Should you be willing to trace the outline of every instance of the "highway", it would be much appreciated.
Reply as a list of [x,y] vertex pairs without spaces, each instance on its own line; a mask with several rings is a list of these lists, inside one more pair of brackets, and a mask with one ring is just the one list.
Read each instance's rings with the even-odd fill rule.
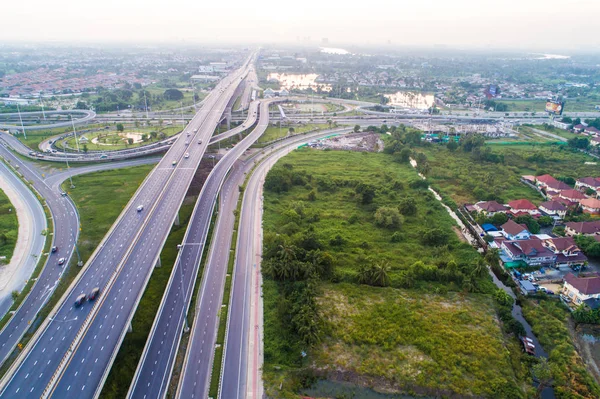
[[[264,131],[268,126],[269,115],[268,108],[273,101],[264,101],[261,105],[259,122],[256,128],[222,158],[211,172],[202,189],[192,215],[160,307],[129,392],[128,396],[138,398],[164,397],[185,323],[190,299],[199,269],[199,264],[215,203],[226,176],[236,161]],[[210,255],[203,276],[201,293],[198,297],[199,317],[206,320],[212,330],[219,308],[215,295],[222,293],[222,289],[207,296],[204,287],[208,284],[216,289],[225,277],[219,269],[214,269]],[[192,341],[197,327],[194,321]],[[208,336],[203,341],[216,338]],[[252,104],[257,106],[258,101]]]
[[[45,111],[45,116],[72,114],[82,114],[82,118],[73,119],[73,122],[69,119],[64,122],[58,122],[51,124],[41,124],[25,125],[25,133],[29,130],[41,130],[62,127],[71,127],[74,122],[75,125],[86,124],[96,117],[96,113],[89,110],[69,110],[67,111]],[[16,120],[15,124],[4,124],[0,123],[0,129],[17,129],[22,132],[22,129],[19,118],[19,113],[7,113],[0,116],[3,119],[12,118]],[[27,118],[32,116],[39,117],[43,116],[43,112],[20,112],[20,118]]]
[[[116,353],[166,237],[188,186],[223,110],[245,72],[245,66],[221,81],[187,128],[191,136],[182,135],[142,184],[94,253],[76,280],[34,336],[32,341],[2,381],[2,397],[38,397],[52,393],[58,397],[64,397],[74,387],[80,396],[91,397],[100,389]],[[89,293],[93,287],[101,287],[102,291],[97,301],[76,308],[72,305],[80,293]],[[102,341],[94,338],[98,334],[86,332],[105,332]],[[140,204],[146,208],[141,213],[134,210]],[[112,324],[109,328],[104,324],[109,315]],[[78,373],[86,368],[85,376]],[[189,158],[183,157],[189,151]]]
[[[249,177],[243,197],[238,230],[238,238],[227,325],[219,394],[219,398],[225,399],[258,398],[262,398],[262,382],[260,372],[262,365],[262,308],[260,264],[262,249],[262,189],[265,176],[273,165],[281,158],[301,145],[313,140],[334,134],[350,133],[350,128],[341,128],[292,137],[264,149],[264,155],[255,160],[258,164]],[[248,162],[245,166],[246,172],[250,171],[255,162]],[[231,237],[232,231],[223,232]],[[224,213],[230,213],[228,208]],[[237,181],[236,185],[244,182]]]
[[11,210],[16,214],[18,221],[18,234],[13,253],[8,264],[4,265],[0,270],[0,317],[3,317],[13,304],[12,291],[20,292],[30,278],[42,254],[46,238],[42,233],[49,225],[43,208],[35,194],[30,189],[9,167],[2,163],[0,167],[0,186],[12,204]]

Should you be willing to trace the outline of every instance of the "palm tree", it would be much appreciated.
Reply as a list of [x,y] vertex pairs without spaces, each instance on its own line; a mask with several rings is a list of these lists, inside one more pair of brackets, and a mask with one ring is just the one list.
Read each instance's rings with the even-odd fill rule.
[[372,284],[381,286],[382,287],[388,286],[390,282],[389,273],[391,269],[389,262],[383,261],[379,261],[372,266],[371,270],[372,280]]
[[359,264],[358,275],[358,282],[361,284],[369,284],[372,278],[372,272],[371,268],[368,264],[364,263]]
[[483,259],[482,258],[478,258],[474,266],[472,271],[472,275],[476,277],[482,277],[487,271],[487,267]]
[[500,256],[499,249],[495,248],[490,248],[487,252],[484,259],[491,267],[498,267],[500,264]]

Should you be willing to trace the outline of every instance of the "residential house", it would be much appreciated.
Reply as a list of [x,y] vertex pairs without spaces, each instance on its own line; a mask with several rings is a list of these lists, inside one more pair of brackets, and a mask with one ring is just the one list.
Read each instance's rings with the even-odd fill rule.
[[571,266],[582,265],[587,261],[587,257],[583,253],[577,245],[572,237],[557,237],[543,240],[543,245],[552,251],[557,255],[556,263],[555,267],[566,266]]
[[577,277],[572,273],[568,273],[564,278],[564,283],[562,291],[563,295],[571,300],[574,304],[578,305],[582,304],[583,301],[594,298],[600,298],[600,274],[596,273]]
[[595,136],[600,135],[600,130],[592,126],[589,126],[584,129],[584,133],[586,133],[592,136]]
[[539,210],[543,213],[550,216],[555,216],[561,219],[565,217],[568,208],[563,204],[557,201],[552,200],[539,204]]
[[588,189],[593,189],[591,190],[598,191],[600,188],[600,177],[587,177],[576,180],[575,188],[581,190],[579,191],[584,191]]
[[546,185],[546,190],[548,194],[551,190],[552,191],[556,193],[559,193],[566,190],[571,190],[572,188],[567,184],[561,181],[557,181],[555,182],[551,182]]
[[600,144],[600,136],[595,136],[590,139],[590,145],[595,146],[599,146]]
[[580,201],[580,205],[582,208],[584,212],[594,214],[600,214],[600,200],[595,198],[588,198]]
[[555,264],[557,256],[553,251],[544,246],[542,240],[535,238],[530,238],[532,239],[514,241],[510,240],[503,241],[501,244],[501,250],[504,256],[510,259],[511,262],[516,262],[520,261],[525,263],[529,266],[552,266]]
[[565,234],[568,236],[572,236],[581,234],[584,235],[600,235],[600,220],[595,221],[581,222],[569,222],[565,224]]
[[478,212],[483,212],[487,216],[492,216],[497,213],[504,213],[508,211],[507,207],[495,201],[481,201],[473,205],[473,208]]
[[526,226],[522,224],[519,224],[512,220],[508,220],[506,223],[501,226],[502,232],[505,237],[509,240],[526,240],[530,238],[532,234],[528,230]]
[[568,189],[570,190],[565,190],[560,192],[559,197],[564,199],[573,203],[578,203],[582,200],[586,199],[587,198],[581,191],[573,189]]
[[573,129],[576,133],[580,133],[584,131],[585,130],[587,126],[582,124],[578,124],[574,126]]
[[521,199],[519,200],[514,200],[509,202],[508,205],[511,208],[510,213],[516,216],[527,214],[534,215],[540,215],[540,213],[535,205],[526,199]]
[[550,184],[555,184],[559,182],[559,181],[552,176],[548,174],[543,175],[535,177],[536,180],[536,185],[541,188],[545,188]]
[[553,120],[553,126],[554,126],[560,129],[567,130],[568,130],[571,124],[569,123],[564,122],[555,120],[554,122]]

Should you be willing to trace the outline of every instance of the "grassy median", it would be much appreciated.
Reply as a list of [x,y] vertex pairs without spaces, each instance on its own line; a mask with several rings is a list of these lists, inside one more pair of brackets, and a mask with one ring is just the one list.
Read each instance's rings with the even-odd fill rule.
[[0,260],[0,264],[8,264],[13,254],[18,235],[18,228],[19,226],[15,209],[9,199],[4,192],[0,189],[0,255],[7,258],[4,260]]

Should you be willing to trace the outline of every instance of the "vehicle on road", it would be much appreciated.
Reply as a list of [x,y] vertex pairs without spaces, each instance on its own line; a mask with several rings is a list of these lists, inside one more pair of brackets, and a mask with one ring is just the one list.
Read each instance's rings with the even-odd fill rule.
[[99,287],[95,287],[91,292],[88,297],[88,300],[92,301],[96,299],[100,292],[100,288]]
[[194,131],[194,133],[198,132],[198,128],[195,128]]
[[189,145],[189,141],[185,141],[185,145]]
[[35,156],[35,152],[34,151],[30,151],[29,154],[31,156]]
[[198,144],[202,144],[202,140],[198,140]]
[[58,265],[63,265],[65,263],[66,259],[64,258],[60,258],[58,261]]
[[188,131],[187,134],[188,138],[189,137],[191,133]]
[[99,157],[102,159],[106,159],[108,156],[105,154],[103,154]]
[[139,212],[143,211],[144,208],[143,205],[139,205],[137,208],[137,212]]
[[86,295],[84,294],[80,294],[76,299],[74,305],[75,303],[75,307],[78,307],[82,305],[86,300]]
[[527,355],[535,356],[535,346],[531,338],[530,338],[526,336],[522,336],[524,337],[520,337],[521,344],[523,352],[529,354]]
[[175,160],[174,161],[173,159],[172,164],[174,167],[177,163],[177,161]]
[[189,158],[189,153],[185,153],[184,156],[185,158]]
[[53,253],[56,253],[58,251],[58,247],[57,246],[53,246],[51,249],[52,254]]
[[61,196],[67,196],[67,193],[63,191],[61,191]]

